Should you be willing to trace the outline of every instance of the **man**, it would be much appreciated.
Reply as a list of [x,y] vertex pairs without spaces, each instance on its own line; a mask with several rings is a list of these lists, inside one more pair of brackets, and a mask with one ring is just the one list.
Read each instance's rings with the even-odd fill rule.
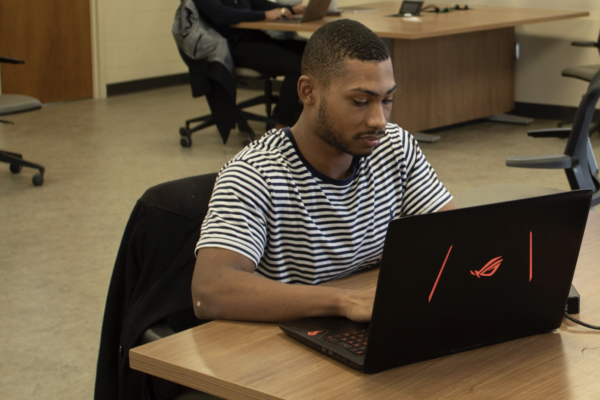
[[298,82],[298,92],[304,108],[299,120],[292,128],[271,131],[244,149],[220,171],[197,247],[197,259],[192,285],[195,312],[199,319],[226,319],[274,322],[312,316],[343,316],[362,323],[371,319],[375,290],[361,291],[315,286],[319,283],[344,276],[356,271],[377,266],[381,258],[388,222],[401,216],[454,209],[453,198],[440,182],[412,136],[394,124],[387,124],[396,87],[389,53],[381,39],[360,23],[342,19],[326,24],[314,33],[308,43],[302,59],[302,75]]

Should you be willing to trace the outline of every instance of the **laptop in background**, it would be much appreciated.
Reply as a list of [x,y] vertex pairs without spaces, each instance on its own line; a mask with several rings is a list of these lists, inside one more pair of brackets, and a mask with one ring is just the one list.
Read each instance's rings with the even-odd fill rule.
[[309,0],[307,7],[302,15],[294,15],[289,19],[283,19],[272,21],[270,22],[283,23],[301,23],[314,21],[322,19],[326,16],[329,5],[332,0]]
[[309,318],[283,323],[279,326],[285,333],[316,350],[365,373],[371,373],[546,332],[558,328],[561,324],[579,253],[590,205],[592,190],[581,190],[552,195],[403,218],[390,222],[386,237],[371,322],[367,324],[360,324],[341,317]]

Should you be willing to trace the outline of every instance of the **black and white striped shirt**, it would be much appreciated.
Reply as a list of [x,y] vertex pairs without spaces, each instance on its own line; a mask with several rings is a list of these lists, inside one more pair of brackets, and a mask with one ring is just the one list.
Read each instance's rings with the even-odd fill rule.
[[196,250],[206,247],[219,247],[237,252],[251,259],[257,266],[255,272],[268,278],[287,283],[316,284],[341,277],[353,272],[377,265],[381,259],[387,227],[390,221],[403,216],[437,211],[453,198],[439,180],[422,153],[415,139],[407,132],[392,123],[386,126],[387,134],[369,157],[354,159],[354,174],[346,180],[332,179],[314,169],[300,153],[289,129],[271,131],[245,148],[222,168],[218,176]]

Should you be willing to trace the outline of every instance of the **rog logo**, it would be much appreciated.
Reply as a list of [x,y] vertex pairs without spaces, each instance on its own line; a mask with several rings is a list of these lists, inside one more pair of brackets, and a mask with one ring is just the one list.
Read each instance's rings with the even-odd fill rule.
[[[489,277],[495,274],[498,269],[503,262],[502,256],[491,259],[483,268],[478,271],[470,271],[472,275],[479,277],[477,278],[485,277]],[[431,302],[434,293],[442,275],[445,266],[454,246],[450,246],[450,247],[429,296],[429,302]],[[529,231],[529,282],[531,282],[533,277],[533,232]]]
[[488,277],[494,275],[503,261],[501,256],[495,258],[491,260],[482,268],[478,271],[471,271],[471,274],[477,276],[478,278],[483,277],[481,276]]
[[322,330],[318,330],[316,331],[311,331],[307,333],[310,336],[314,336],[318,334],[319,333],[323,332]]

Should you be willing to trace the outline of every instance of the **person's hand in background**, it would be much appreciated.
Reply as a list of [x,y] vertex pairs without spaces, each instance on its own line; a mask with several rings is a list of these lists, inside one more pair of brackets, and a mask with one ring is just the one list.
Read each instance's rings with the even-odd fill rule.
[[289,9],[285,8],[276,8],[271,10],[265,11],[265,20],[270,21],[286,18],[291,18],[292,14]]
[[292,7],[292,9],[294,14],[300,14],[298,15],[304,14],[304,13],[306,9],[306,5],[302,4],[299,4]]

